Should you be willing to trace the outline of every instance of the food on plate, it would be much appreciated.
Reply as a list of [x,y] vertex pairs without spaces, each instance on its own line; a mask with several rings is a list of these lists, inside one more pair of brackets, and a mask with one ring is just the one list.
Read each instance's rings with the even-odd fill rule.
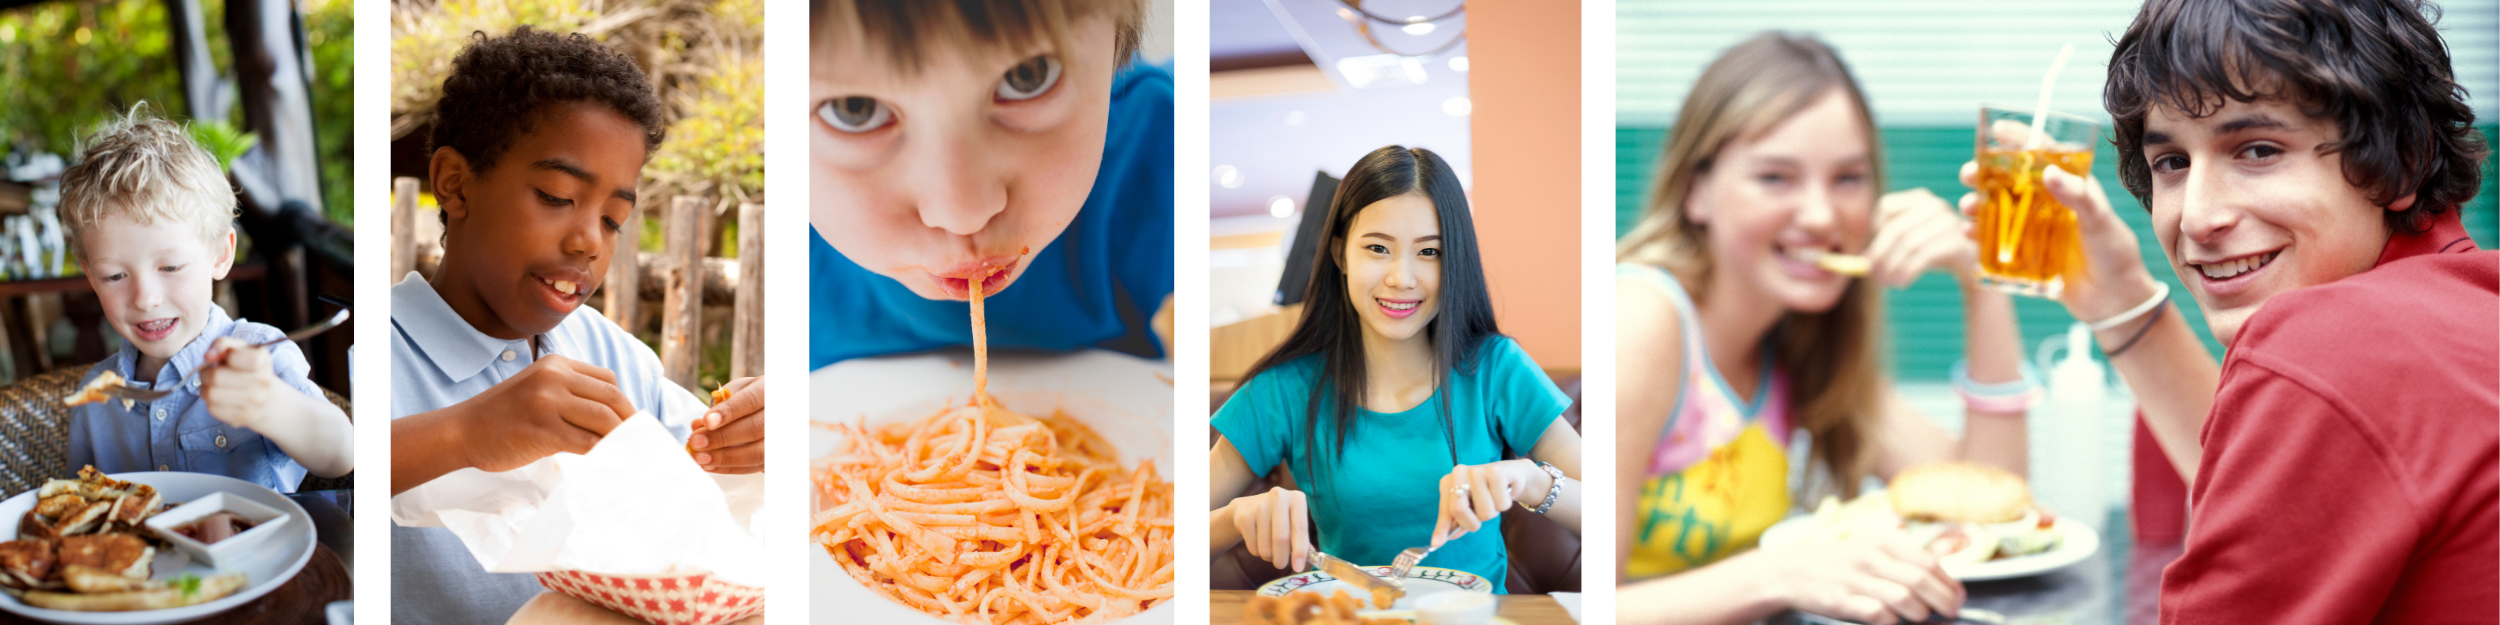
[[2033,503],[2023,478],[1995,467],[1963,462],[1942,462],[1911,467],[1896,475],[1885,491],[1868,493],[1842,504],[1836,497],[1826,497],[1817,508],[1811,535],[1830,540],[1885,533],[1899,534],[1920,545],[1946,563],[1974,563],[2041,553],[2059,546],[2058,518]]
[[1389,609],[1398,597],[1398,593],[1389,587],[1375,587],[1370,592],[1372,605],[1378,609]]
[[110,398],[110,388],[124,385],[125,379],[114,371],[106,370],[78,390],[63,398],[65,405],[73,407],[106,400]]
[[845,434],[843,445],[811,469],[819,500],[810,535],[848,574],[882,596],[938,617],[965,623],[1103,622],[1141,612],[1172,597],[1176,570],[1172,487],[1150,462],[1123,468],[1113,447],[1092,430],[1061,413],[1038,417],[1009,412],[986,394],[986,356],[980,280],[972,280],[976,390],[970,400],[916,422],[869,427],[864,421],[834,427]]
[[246,581],[241,573],[167,581],[152,581],[152,563],[160,545],[138,530],[141,524],[164,508],[162,497],[153,487],[109,478],[91,466],[82,469],[78,480],[52,479],[37,491],[38,504],[20,520],[17,540],[0,543],[0,589],[36,607],[81,611],[125,611],[179,607],[222,598],[240,589]]
[[1406,620],[1387,618],[1363,618],[1356,614],[1364,604],[1341,588],[1326,596],[1314,591],[1294,592],[1280,597],[1254,596],[1245,604],[1242,621],[1246,625],[1404,625]]
[[204,544],[213,544],[249,530],[256,526],[251,521],[232,512],[220,511],[202,517],[190,523],[174,528],[176,532]]

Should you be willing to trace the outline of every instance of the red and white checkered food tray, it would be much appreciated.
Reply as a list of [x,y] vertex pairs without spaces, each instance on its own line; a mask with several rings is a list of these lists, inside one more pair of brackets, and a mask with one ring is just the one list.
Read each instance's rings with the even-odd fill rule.
[[719,581],[708,573],[666,575],[610,575],[573,571],[537,572],[535,577],[545,587],[656,625],[717,625],[760,614],[764,606],[764,588]]

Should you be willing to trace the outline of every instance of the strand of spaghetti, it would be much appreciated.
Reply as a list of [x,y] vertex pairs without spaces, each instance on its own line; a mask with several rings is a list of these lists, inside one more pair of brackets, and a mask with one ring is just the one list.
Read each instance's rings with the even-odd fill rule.
[[970,312],[972,327],[971,331],[974,347],[974,371],[975,391],[973,395],[977,400],[986,397],[987,363],[986,323],[985,318],[983,284],[994,269],[969,280],[971,297]]

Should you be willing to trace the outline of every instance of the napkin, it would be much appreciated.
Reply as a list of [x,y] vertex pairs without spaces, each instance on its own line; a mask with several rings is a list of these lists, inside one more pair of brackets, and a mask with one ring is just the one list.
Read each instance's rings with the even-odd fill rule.
[[709,572],[722,581],[760,587],[768,579],[762,542],[749,523],[763,503],[763,474],[729,476],[704,473],[685,452],[682,444],[656,419],[640,414],[621,423],[586,454],[559,453],[517,470],[495,473],[472,470],[458,471],[393,498],[393,519],[404,526],[443,526],[458,537],[486,571],[501,573],[579,571],[615,575],[649,575]]

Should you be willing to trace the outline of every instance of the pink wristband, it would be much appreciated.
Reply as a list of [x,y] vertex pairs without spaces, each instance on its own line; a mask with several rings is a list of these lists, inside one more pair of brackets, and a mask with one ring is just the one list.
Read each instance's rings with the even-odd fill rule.
[[2005,414],[2024,413],[2031,409],[2042,397],[2043,393],[2036,387],[2028,391],[2012,395],[1990,396],[1979,395],[1957,388],[1956,390],[1970,411],[1977,412]]

